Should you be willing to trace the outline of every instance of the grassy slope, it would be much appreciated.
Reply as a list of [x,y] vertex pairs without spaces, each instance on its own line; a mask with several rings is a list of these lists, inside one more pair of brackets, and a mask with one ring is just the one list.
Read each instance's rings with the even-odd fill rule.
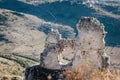
[[[24,74],[24,69],[29,66],[36,65],[34,64],[39,64],[39,55],[41,51],[42,53],[43,47],[44,49],[44,45],[45,37],[46,37],[44,33],[39,31],[37,28],[39,21],[37,22],[35,19],[33,23],[33,18],[29,18],[32,16],[27,17],[27,13],[26,15],[17,13],[12,11],[0,9],[0,28],[0,61],[0,80],[1,78],[1,77],[5,77],[5,76],[9,77],[18,76],[23,76]],[[12,54],[13,53],[15,54]]]
[[[22,16],[20,16],[13,14],[13,12],[6,10],[0,10],[0,11],[3,16],[7,17],[7,19],[4,25],[3,23],[0,27],[1,31],[0,34],[4,35],[6,35],[1,37],[4,38],[0,40],[0,48],[1,46],[0,52],[5,53],[24,53],[32,55],[31,54],[31,53],[35,55],[39,55],[40,51],[42,51],[44,47],[45,35],[42,31],[41,33],[37,28],[38,26],[38,22],[36,23],[31,20],[27,17],[22,14]],[[3,14],[4,12],[4,15]]]

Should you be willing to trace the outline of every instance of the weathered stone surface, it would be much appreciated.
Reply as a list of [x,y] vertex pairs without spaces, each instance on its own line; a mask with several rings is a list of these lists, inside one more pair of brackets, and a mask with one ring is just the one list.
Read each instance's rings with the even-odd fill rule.
[[[42,77],[42,75],[47,78],[48,74],[49,75],[49,71],[51,71],[50,73],[54,73],[54,75],[59,75],[62,73],[55,73],[54,71],[58,70],[61,72],[63,71],[61,70],[71,70],[76,71],[76,69],[80,67],[80,64],[88,64],[89,66],[89,68],[94,69],[100,70],[101,69],[105,69],[109,67],[110,61],[109,63],[109,58],[106,54],[104,48],[105,50],[105,42],[104,40],[106,32],[104,31],[104,27],[98,20],[94,18],[84,17],[85,18],[81,18],[81,19],[77,25],[78,34],[77,38],[73,40],[74,39],[63,39],[62,37],[57,30],[51,30],[46,40],[45,47],[44,51],[41,53],[40,58],[40,65],[38,68],[37,66],[28,68],[26,70],[26,80],[43,80],[42,78],[40,79],[39,77]],[[37,76],[38,77],[38,79],[33,77]],[[57,77],[56,77],[54,78],[59,78]],[[36,74],[33,73],[35,72]],[[54,79],[53,76],[52,78]],[[40,75],[37,75],[38,74]],[[28,79],[29,78],[31,79]]]
[[75,41],[73,40],[69,40],[63,39],[57,30],[53,30],[53,28],[48,35],[47,40],[46,38],[45,48],[43,53],[41,53],[40,62],[41,62],[40,65],[45,68],[50,69],[63,69],[63,66],[65,69],[65,66],[71,63],[75,53]]
[[[73,62],[73,67],[71,68],[75,69],[79,64],[84,62],[89,64],[90,67],[98,69],[101,68],[99,69],[104,68],[105,68],[110,64],[107,64],[108,57],[107,56],[104,51],[105,45],[104,37],[105,37],[106,32],[104,30],[104,26],[101,24],[100,23],[97,19],[93,18],[91,18],[85,17],[81,19],[77,25],[77,29],[79,34],[78,34],[76,42],[77,43],[76,48],[77,52],[76,53],[75,60]],[[107,57],[107,61],[106,59]]]

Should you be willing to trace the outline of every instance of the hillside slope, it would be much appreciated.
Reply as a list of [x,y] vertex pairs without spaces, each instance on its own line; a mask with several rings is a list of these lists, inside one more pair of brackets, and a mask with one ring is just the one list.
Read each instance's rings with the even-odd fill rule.
[[[53,1],[53,3],[46,3],[39,5],[30,5],[34,3],[27,4],[20,1],[25,1],[25,0],[0,0],[0,50],[0,77],[8,76],[17,76],[15,75],[23,76],[24,74],[24,69],[29,66],[36,65],[34,64],[39,64],[39,56],[41,52],[42,52],[44,48],[44,44],[46,36],[51,28],[58,29],[63,36],[63,37],[68,38],[74,38],[76,33],[74,28],[75,28],[77,22],[81,16],[90,16],[98,18],[102,23],[104,23],[106,31],[108,32],[106,39],[106,52],[111,58],[111,68],[113,68],[119,70],[120,68],[120,48],[119,46],[117,47],[116,45],[120,45],[120,29],[119,27],[120,23],[120,19],[117,19],[108,15],[102,15],[104,11],[102,12],[98,10],[99,11],[96,11],[86,6],[85,5],[67,2],[54,2],[56,0],[51,0],[49,1]],[[101,8],[108,12],[112,11],[110,10],[111,11],[108,10],[109,6],[102,6]],[[31,0],[27,0],[26,1],[30,1]],[[40,0],[43,1],[44,3],[44,0]]]
[[[24,69],[29,66],[36,65],[34,64],[39,64],[39,56],[42,51],[44,48],[45,41],[46,35],[50,28],[55,28],[61,31],[62,32],[67,31],[67,33],[71,33],[67,35],[69,36],[74,35],[73,30],[73,29],[68,26],[58,24],[49,22],[47,22],[34,16],[27,14],[19,13],[17,12],[4,9],[0,9],[0,60],[1,64],[0,73],[2,77],[5,75],[9,76],[14,75],[12,76],[16,75],[23,76],[24,74]],[[13,69],[12,68],[15,64],[16,65]],[[7,68],[8,66],[9,64],[9,68]],[[18,72],[18,68],[20,69]],[[9,71],[10,69],[11,69],[11,71]]]

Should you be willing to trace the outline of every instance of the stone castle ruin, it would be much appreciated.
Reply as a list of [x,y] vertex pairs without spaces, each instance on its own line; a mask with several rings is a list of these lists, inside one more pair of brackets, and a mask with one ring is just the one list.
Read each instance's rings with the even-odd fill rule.
[[[83,64],[88,64],[91,69],[93,69],[100,70],[109,68],[109,63],[110,65],[109,58],[105,52],[105,42],[104,40],[106,33],[104,30],[104,26],[95,18],[83,17],[83,19],[82,17],[77,25],[78,35],[74,40],[72,39],[66,39],[62,38],[62,37],[58,30],[51,29],[51,30],[46,39],[45,48],[43,52],[41,53],[40,58],[40,65],[27,68],[25,72],[25,74],[26,80],[46,80],[41,78],[44,76],[45,79],[45,75],[46,76],[51,75],[53,80],[60,79],[64,77],[62,76],[61,78],[62,71],[66,70],[70,70],[74,71],[81,66],[78,65]],[[46,79],[47,80],[47,77]]]

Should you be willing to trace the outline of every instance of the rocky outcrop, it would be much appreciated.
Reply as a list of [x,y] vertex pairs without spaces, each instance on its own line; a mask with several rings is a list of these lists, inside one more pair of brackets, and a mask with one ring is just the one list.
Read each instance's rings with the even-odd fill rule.
[[[46,40],[45,47],[45,49],[43,53],[41,53],[40,61],[41,61],[40,65],[43,67],[47,68],[48,69],[63,69],[63,66],[71,63],[73,56],[74,58],[75,46],[75,40],[69,40],[63,39],[57,30],[54,30],[52,29],[49,34]],[[68,55],[69,52],[69,57]],[[51,64],[52,63],[54,64]]]
[[[77,68],[81,67],[80,64],[88,64],[90,69],[94,69],[99,70],[106,69],[108,68],[110,63],[109,62],[109,58],[106,54],[104,48],[105,50],[105,42],[104,40],[106,33],[104,30],[104,26],[96,19],[95,18],[83,17],[85,18],[81,18],[81,19],[77,25],[78,35],[75,40],[71,39],[66,39],[62,38],[61,34],[56,30],[54,30],[52,29],[48,35],[47,40],[46,38],[45,48],[43,52],[41,53],[40,58],[40,65],[38,66],[31,67],[26,69],[26,74],[25,72],[26,80],[44,80],[42,79],[41,78],[43,74],[46,79],[47,79],[51,77],[53,80],[55,79],[59,79],[61,74],[63,73],[61,72],[65,70],[69,70],[76,71],[77,69]],[[62,75],[62,78],[64,78],[65,75]],[[39,78],[35,78],[36,75]]]
[[93,69],[98,68],[98,69],[101,68],[99,69],[106,68],[107,68],[109,64],[108,61],[109,61],[109,57],[106,54],[104,50],[105,48],[105,42],[104,40],[106,33],[104,30],[104,28],[103,24],[102,24],[97,20],[98,19],[85,17],[81,19],[77,25],[78,35],[76,41],[77,45],[76,46],[76,51],[77,51],[75,56],[75,60],[73,62],[73,66],[71,67],[75,69],[77,65],[79,65],[81,63],[88,63],[90,67],[95,68]]

